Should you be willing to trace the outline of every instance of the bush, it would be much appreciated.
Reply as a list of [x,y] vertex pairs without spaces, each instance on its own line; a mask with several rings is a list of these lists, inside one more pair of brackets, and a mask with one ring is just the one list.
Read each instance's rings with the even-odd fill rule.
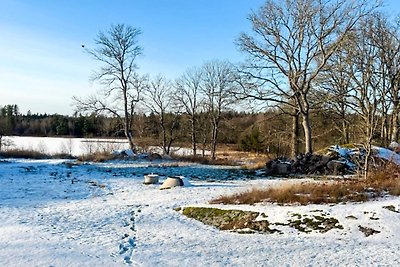
[[261,139],[261,135],[260,131],[258,127],[253,127],[250,133],[244,135],[240,140],[239,145],[240,149],[244,151],[255,152],[261,152],[265,151],[265,148],[263,140]]

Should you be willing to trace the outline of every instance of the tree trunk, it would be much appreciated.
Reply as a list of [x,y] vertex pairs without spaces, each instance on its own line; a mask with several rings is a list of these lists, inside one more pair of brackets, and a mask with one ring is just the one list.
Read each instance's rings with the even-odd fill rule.
[[208,136],[204,135],[203,142],[202,153],[202,157],[205,158],[205,154],[207,153],[205,153],[207,141],[207,137]]
[[393,111],[392,118],[392,126],[391,141],[395,141],[397,142],[399,134],[398,127],[399,120],[398,113],[398,108],[395,107]]
[[381,126],[380,132],[381,142],[381,146],[386,147],[388,144],[388,125],[387,121],[386,112],[383,112],[383,116]]
[[308,112],[304,112],[303,114],[302,112],[302,125],[304,130],[305,142],[305,153],[313,154],[312,141],[312,133],[310,120]]
[[128,88],[127,83],[125,80],[123,72],[121,78],[121,83],[123,90],[124,110],[124,118],[123,123],[124,121],[124,132],[126,137],[127,137],[130,148],[132,152],[132,153],[136,153],[136,148],[133,142],[133,138],[131,130],[130,119],[130,115],[128,109],[128,94],[127,92]]
[[367,139],[367,143],[365,147],[366,153],[365,153],[364,170],[364,179],[366,180],[368,178],[369,168],[369,160],[371,156],[372,152],[372,137],[368,137]]
[[391,141],[393,141],[397,142],[399,137],[399,111],[400,107],[399,92],[399,88],[398,81],[396,81],[398,80],[392,81],[391,89],[393,97],[392,102],[393,100],[393,109],[391,121],[392,130],[391,133]]
[[125,129],[125,134],[129,144],[129,146],[133,153],[134,153],[138,152],[136,151],[136,147],[134,143],[133,142],[133,137],[131,133],[132,132],[130,132],[126,130]]
[[214,160],[216,159],[216,153],[217,139],[218,127],[215,123],[215,125],[213,125],[212,133],[211,148],[211,159]]
[[343,118],[342,125],[342,130],[343,140],[347,145],[350,142],[348,125],[346,121]]
[[291,155],[293,158],[297,156],[299,153],[299,114],[296,109],[294,115],[292,115],[292,138],[291,143],[292,141],[291,148]]
[[165,127],[163,125],[162,128],[162,141],[163,151],[163,155],[168,155],[167,144],[167,140]]
[[192,134],[191,132],[192,146],[193,156],[196,156],[197,152],[196,137],[196,126],[195,119],[196,118],[192,117],[191,122],[191,130]]

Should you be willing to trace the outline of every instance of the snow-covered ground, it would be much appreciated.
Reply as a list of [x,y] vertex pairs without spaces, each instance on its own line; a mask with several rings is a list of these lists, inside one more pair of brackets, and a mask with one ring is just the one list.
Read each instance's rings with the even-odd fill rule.
[[[76,165],[68,161],[56,160],[4,160],[0,161],[0,266],[220,266],[400,266],[400,214],[382,207],[392,205],[397,212],[400,207],[400,198],[388,198],[372,202],[340,205],[280,206],[274,204],[233,206],[212,205],[216,207],[263,211],[271,222],[283,222],[294,214],[311,214],[323,212],[338,219],[344,230],[332,230],[325,233],[304,233],[288,228],[281,234],[241,234],[221,231],[184,216],[173,209],[184,206],[209,206],[208,201],[214,197],[260,186],[272,186],[282,180],[241,180],[219,181],[221,174],[211,167],[187,166],[163,167],[161,163],[147,162],[134,163],[128,162]],[[206,179],[199,177],[191,181],[193,186],[176,188],[169,190],[159,190],[159,185],[144,185],[142,173],[163,171],[166,176],[169,171],[191,173],[196,168]],[[380,231],[380,233],[367,237],[358,229],[359,225]]]

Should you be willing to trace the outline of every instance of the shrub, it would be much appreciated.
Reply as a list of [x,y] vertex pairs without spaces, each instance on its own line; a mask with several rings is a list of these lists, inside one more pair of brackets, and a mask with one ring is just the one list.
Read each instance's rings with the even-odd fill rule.
[[260,152],[265,151],[265,148],[263,140],[261,139],[261,135],[260,131],[257,127],[253,127],[255,128],[252,128],[250,133],[246,134],[240,139],[240,143],[239,146],[241,150],[245,151]]

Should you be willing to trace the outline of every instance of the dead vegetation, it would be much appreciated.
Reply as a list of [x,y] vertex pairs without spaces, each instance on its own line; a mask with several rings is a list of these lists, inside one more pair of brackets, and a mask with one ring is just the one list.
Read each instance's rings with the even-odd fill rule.
[[254,188],[247,191],[227,196],[221,196],[210,201],[211,204],[251,204],[263,202],[269,202],[281,204],[299,204],[303,205],[312,204],[337,203],[348,202],[361,202],[381,197],[387,195],[400,196],[400,168],[392,164],[389,164],[379,169],[372,171],[369,175],[367,179],[361,178],[357,178],[345,180],[327,181],[318,181],[298,183],[291,183],[287,182],[271,188]]
[[124,158],[124,155],[117,154],[113,154],[108,152],[99,152],[95,153],[81,156],[78,157],[78,161],[81,162],[88,162],[86,161],[93,162],[103,162],[111,160],[122,159]]
[[203,156],[201,155],[193,156],[195,155],[172,155],[172,158],[176,160],[185,161],[203,164],[215,165],[236,166],[240,166],[244,169],[253,170],[265,168],[265,163],[270,157],[266,154],[249,152],[237,151],[232,149],[228,147],[224,147],[218,151],[214,160],[208,155]]
[[70,155],[65,153],[53,154],[52,155],[48,154],[38,151],[27,149],[21,150],[23,149],[8,149],[8,150],[0,152],[0,157],[9,158],[19,158],[40,159],[71,159],[75,158]]

